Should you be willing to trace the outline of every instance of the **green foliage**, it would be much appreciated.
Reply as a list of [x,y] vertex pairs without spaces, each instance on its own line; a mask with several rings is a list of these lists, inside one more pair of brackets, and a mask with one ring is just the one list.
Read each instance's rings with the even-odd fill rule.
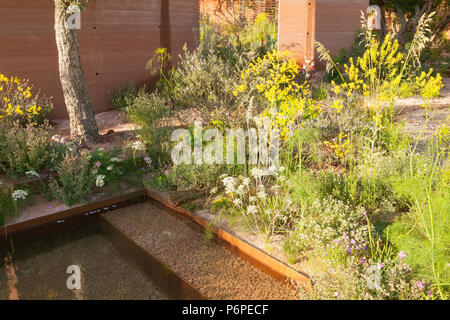
[[122,111],[125,111],[128,106],[133,104],[135,98],[138,92],[138,89],[133,82],[125,85],[117,87],[115,92],[108,92],[109,99],[114,109]]
[[7,217],[15,214],[17,209],[16,204],[13,198],[12,197],[12,192],[14,191],[13,187],[9,184],[4,183],[0,181],[0,226],[3,226],[5,222]]
[[144,88],[139,91],[132,104],[127,107],[126,111],[131,121],[140,126],[139,135],[144,144],[147,146],[152,157],[164,162],[168,160],[169,155],[170,128],[164,125],[164,119],[171,113],[166,99],[157,93],[148,93],[145,88]]
[[[339,265],[315,267],[317,271],[312,279],[313,285],[310,290],[306,290],[298,286],[300,295],[300,299],[311,300],[399,300],[416,300],[421,299],[425,296],[424,289],[425,285],[412,280],[410,276],[411,269],[397,260],[387,261],[382,265],[374,265],[362,264],[358,262],[353,262],[347,265]],[[369,286],[373,281],[372,277],[373,267],[379,270],[380,278],[380,282],[376,289]]]
[[312,86],[312,98],[318,101],[323,101],[327,99],[329,97],[330,93],[330,87],[327,83],[321,82],[319,84]]
[[52,144],[49,139],[49,134],[48,127],[39,127],[30,125],[25,128],[21,127],[18,123],[10,124],[2,123],[0,130],[0,172],[7,173],[10,175],[17,175],[24,176],[27,171],[34,171],[39,172],[45,168],[48,168],[53,155],[52,151]]
[[330,196],[322,200],[316,200],[303,210],[302,214],[296,223],[295,229],[291,235],[291,241],[295,241],[296,246],[301,250],[318,248],[322,248],[324,245],[328,245],[337,240],[343,240],[345,235],[351,237],[355,242],[363,247],[367,244],[367,227],[365,224],[364,208],[354,209],[350,206],[339,200],[334,199]]
[[105,185],[116,182],[120,182],[124,177],[127,174],[136,170],[131,154],[127,154],[126,150],[121,152],[117,147],[112,150],[106,153],[103,149],[97,149],[93,151],[89,152],[87,156],[92,166],[97,168],[97,174],[104,176]]
[[188,52],[185,48],[184,54],[181,56],[178,68],[173,70],[170,74],[170,79],[163,92],[169,96],[173,105],[186,109],[196,110],[204,122],[208,123],[214,120],[226,121],[228,119],[235,117],[239,114],[237,99],[233,94],[235,83],[238,81],[240,74],[239,64],[230,64],[218,55],[215,47],[205,47],[201,45],[192,52]]
[[51,177],[49,187],[53,195],[58,199],[64,202],[66,205],[71,206],[75,203],[89,201],[88,196],[97,184],[101,186],[98,182],[98,170],[96,166],[91,164],[88,158],[84,155],[77,156],[67,153],[59,167],[56,178]]
[[256,53],[260,57],[264,56],[268,52],[273,51],[277,46],[277,41],[278,31],[275,23],[271,21],[265,13],[260,13],[256,18],[253,24],[245,25],[242,31],[236,37],[236,32],[231,35],[231,42],[235,44],[243,46],[247,52]]
[[450,231],[448,222],[450,217],[450,204],[448,198],[450,187],[448,176],[449,168],[448,156],[449,146],[449,127],[447,118],[447,123],[442,124],[435,134],[432,141],[429,155],[417,155],[411,154],[410,169],[407,175],[394,175],[393,180],[396,194],[406,199],[410,209],[408,213],[397,218],[395,223],[388,229],[394,242],[398,248],[407,252],[406,260],[414,269],[416,275],[431,281],[440,298],[445,299],[449,297],[450,281],[448,266],[450,255]]

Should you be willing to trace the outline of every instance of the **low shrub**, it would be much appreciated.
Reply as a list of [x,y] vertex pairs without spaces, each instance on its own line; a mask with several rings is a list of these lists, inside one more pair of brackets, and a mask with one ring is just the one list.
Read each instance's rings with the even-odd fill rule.
[[367,246],[368,230],[366,223],[365,211],[362,207],[355,209],[341,201],[328,197],[322,200],[315,200],[304,210],[296,222],[295,228],[290,236],[300,250],[308,250],[321,248],[335,241],[347,241],[351,243],[355,246],[359,245],[361,249]]
[[53,106],[49,99],[44,96],[39,96],[39,93],[34,95],[31,93],[32,87],[28,80],[21,80],[16,77],[8,77],[0,73],[0,122],[5,119],[14,122],[18,122],[22,125],[35,124],[42,124],[50,115],[53,109]]
[[51,177],[49,187],[54,197],[64,202],[66,205],[71,206],[76,203],[80,202],[89,201],[88,196],[95,187],[104,187],[104,176],[98,174],[98,170],[97,166],[91,164],[88,157],[84,154],[76,156],[68,152],[65,156],[58,169],[56,178]]
[[208,123],[214,120],[227,121],[235,117],[240,115],[239,104],[233,93],[235,86],[240,76],[240,70],[238,66],[229,63],[220,57],[217,53],[214,47],[203,48],[202,45],[190,53],[185,48],[177,68],[170,73],[169,81],[165,88],[164,92],[169,96],[173,105],[183,109],[187,109],[196,110],[203,121]]
[[132,104],[139,90],[134,83],[130,83],[117,87],[114,92],[108,92],[109,99],[114,109],[122,111],[125,111],[128,106]]
[[167,162],[170,154],[170,128],[166,120],[171,111],[166,99],[161,95],[156,92],[152,93],[148,93],[144,88],[139,91],[132,104],[127,107],[126,111],[130,119],[140,127],[138,131],[140,140],[148,150],[153,159],[158,159],[162,162]]
[[426,294],[427,290],[427,284],[411,279],[411,270],[409,266],[397,260],[394,260],[380,264],[362,263],[358,261],[354,261],[346,265],[335,265],[327,263],[319,269],[316,265],[315,268],[316,272],[312,279],[313,286],[310,290],[306,290],[299,286],[298,287],[300,299],[311,300],[391,300],[395,299],[406,300],[412,300],[432,298],[432,293]]
[[0,130],[0,172],[7,173],[11,175],[17,175],[24,176],[27,171],[34,171],[39,172],[48,166],[52,156],[52,144],[50,140],[49,132],[46,126],[39,127],[31,125],[24,128],[17,123],[11,124],[2,123]]
[[29,190],[15,189],[14,186],[8,183],[4,183],[0,180],[0,226],[4,225],[8,216],[17,215],[19,208],[27,203],[29,199]]
[[448,175],[450,166],[448,161],[450,129],[450,118],[436,130],[430,146],[430,153],[418,155],[411,153],[409,171],[405,174],[395,174],[392,178],[395,193],[404,199],[409,208],[407,213],[397,218],[393,224],[388,227],[392,240],[399,249],[406,252],[406,261],[413,267],[415,275],[433,282],[433,287],[441,299],[447,299],[450,295],[450,275],[448,271],[450,254],[450,230],[448,222],[450,217],[450,205],[448,199],[450,192],[450,185]]
[[122,151],[117,148],[107,152],[102,149],[95,149],[94,151],[90,151],[87,155],[91,165],[97,169],[97,174],[104,176],[105,185],[116,182],[120,182],[124,177],[127,174],[136,170],[132,156],[128,153],[126,149]]

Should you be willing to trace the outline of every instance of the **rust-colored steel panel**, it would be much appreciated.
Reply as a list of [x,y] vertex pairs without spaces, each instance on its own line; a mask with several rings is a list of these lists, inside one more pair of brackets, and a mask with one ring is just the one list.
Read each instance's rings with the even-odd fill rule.
[[292,52],[296,60],[300,65],[304,64],[305,60],[310,59],[313,54],[312,50],[314,38],[313,36],[314,28],[314,0],[280,0],[279,7],[279,19],[278,24],[279,28],[278,32],[279,50],[288,50]]
[[292,51],[296,60],[302,65],[306,59],[310,60],[314,55],[314,48],[313,43],[316,40],[322,43],[335,55],[341,48],[349,48],[353,42],[353,35],[360,27],[360,11],[364,12],[369,5],[369,0],[279,0],[279,48]]
[[[157,48],[163,45],[170,49],[175,61],[185,42],[190,47],[195,45],[196,36],[192,30],[198,27],[199,13],[199,0],[96,0],[91,1],[81,17],[81,30],[77,31],[79,41],[82,64],[95,112],[100,112],[110,109],[107,92],[113,90],[119,85],[132,81],[138,84],[151,84],[150,74],[145,69],[145,64]],[[47,96],[52,96],[55,108],[52,118],[67,117],[61,86],[59,81],[57,52],[54,33],[54,10],[53,1],[45,0],[0,0],[0,73],[21,78],[27,78]],[[171,40],[165,42],[161,35]]]
[[354,40],[354,35],[357,30],[361,28],[360,18],[362,10],[365,14],[367,8],[369,5],[369,0],[316,0],[316,32],[315,34],[316,40],[324,44],[331,52],[335,54],[342,48],[349,48],[352,44]]

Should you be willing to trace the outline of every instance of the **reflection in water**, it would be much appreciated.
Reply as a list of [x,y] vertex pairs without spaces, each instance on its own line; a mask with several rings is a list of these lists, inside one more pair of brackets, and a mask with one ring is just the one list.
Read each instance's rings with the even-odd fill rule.
[[[11,248],[0,249],[0,254],[3,258],[0,267],[0,299],[168,299],[152,281],[147,275],[119,254],[108,240],[98,232],[98,227],[94,224],[88,224],[81,227],[47,234],[34,239],[14,244],[14,252]],[[67,282],[70,276],[79,276],[72,272],[67,274],[68,267],[72,265],[79,266],[79,273],[81,286],[79,290],[68,288]]]

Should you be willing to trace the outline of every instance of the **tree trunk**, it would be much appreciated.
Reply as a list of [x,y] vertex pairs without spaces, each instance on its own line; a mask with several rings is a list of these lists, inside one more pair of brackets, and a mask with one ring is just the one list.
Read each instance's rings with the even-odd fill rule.
[[425,14],[429,14],[433,11],[434,7],[434,0],[425,0],[421,8],[419,5],[416,5],[415,10],[415,14],[407,20],[406,19],[401,7],[398,3],[395,4],[395,8],[401,22],[401,28],[397,34],[397,38],[401,46],[404,46],[406,42],[408,33],[414,33],[418,25],[420,18]]
[[450,23],[450,15],[447,15],[442,21],[438,23],[438,24],[433,32],[431,39],[432,42],[436,36],[441,32],[445,30]]
[[383,2],[378,6],[380,7],[380,11],[381,17],[380,16],[381,23],[381,27],[380,34],[382,39],[384,39],[388,33],[388,30],[386,22],[386,16],[385,3]]
[[88,91],[81,64],[78,41],[75,30],[69,28],[66,22],[69,16],[66,12],[66,5],[64,5],[62,0],[54,0],[55,6],[55,23],[54,27],[58,52],[59,73],[66,106],[69,115],[70,121],[71,138],[77,143],[82,144],[89,144],[99,140],[98,128],[95,119],[93,111],[92,104]]

